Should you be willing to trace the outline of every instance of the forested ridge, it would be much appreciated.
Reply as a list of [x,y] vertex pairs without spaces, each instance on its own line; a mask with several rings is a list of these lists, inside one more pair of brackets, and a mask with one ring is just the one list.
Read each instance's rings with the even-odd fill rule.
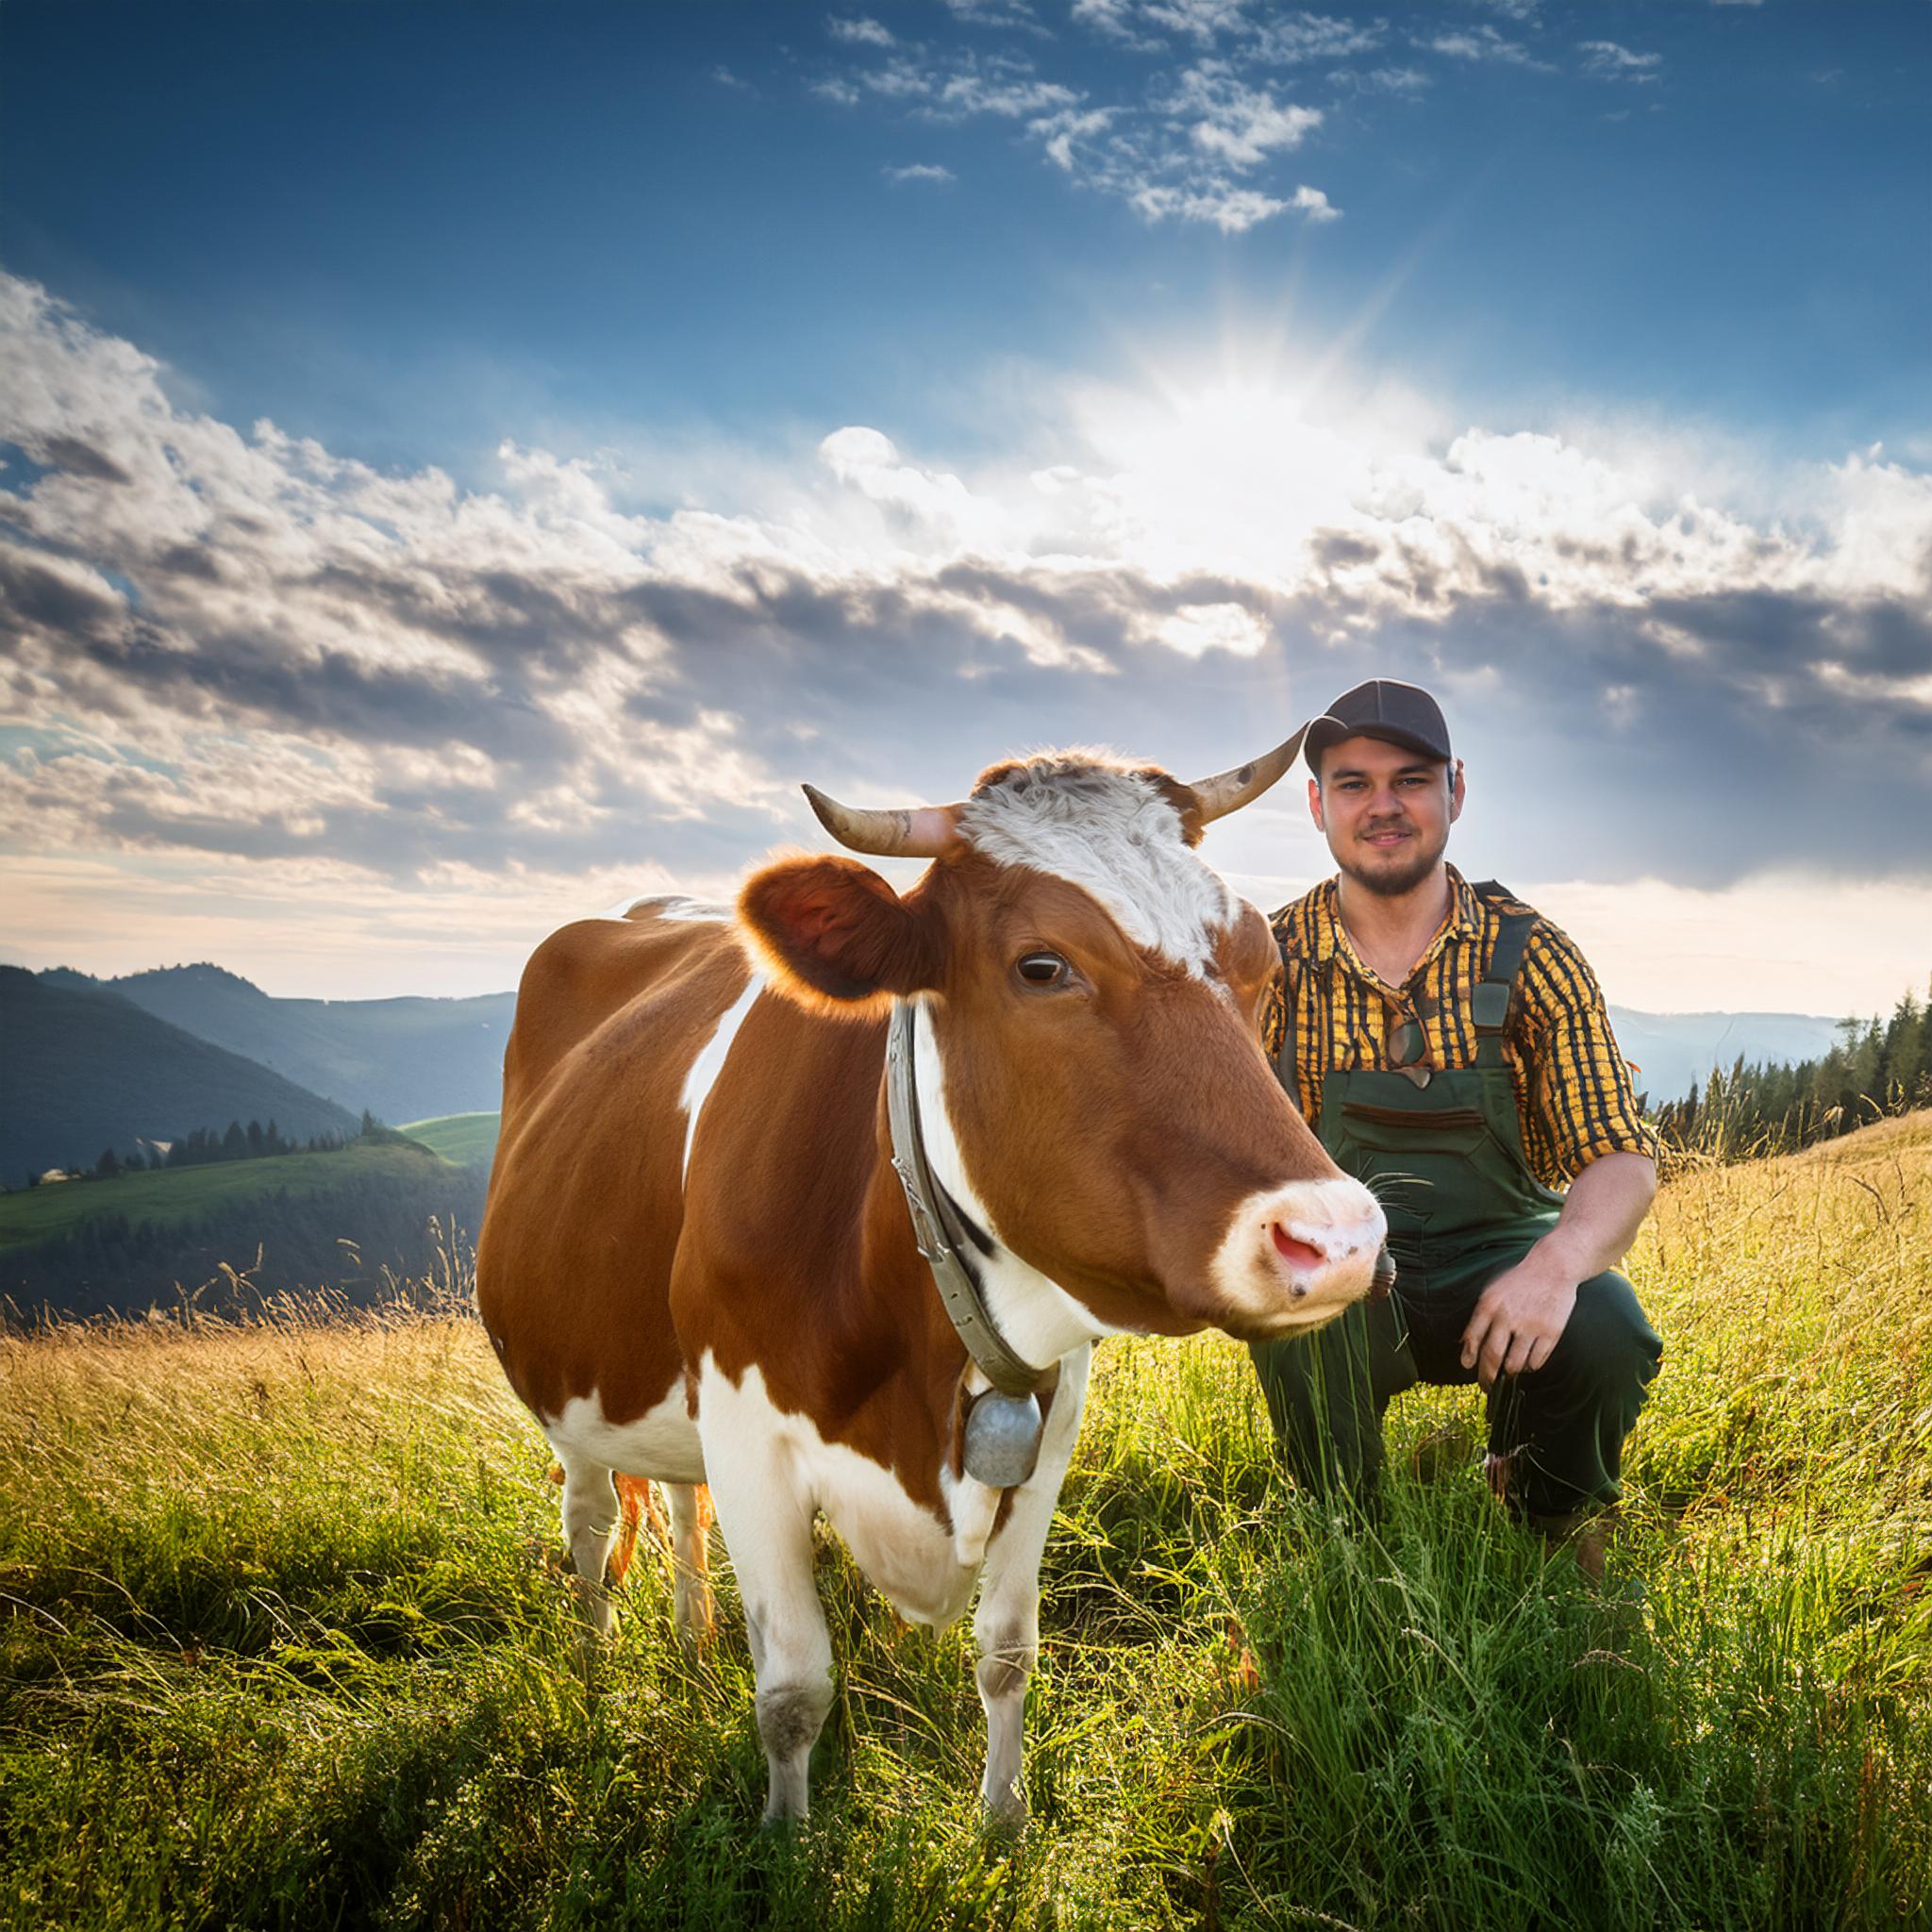
[[364,1134],[338,1146],[198,1164],[191,1174],[176,1170],[59,1184],[47,1206],[90,1210],[57,1229],[0,1247],[0,1288],[15,1322],[140,1311],[194,1297],[205,1309],[234,1314],[279,1292],[332,1288],[356,1306],[382,1301],[397,1279],[441,1273],[451,1249],[468,1250],[480,1224],[488,1166],[456,1166],[405,1137],[366,1120]]
[[1728,1068],[1716,1068],[1683,1099],[1657,1107],[1653,1117],[1666,1146],[1730,1158],[1790,1152],[1842,1134],[1880,1118],[1932,1105],[1932,977],[1925,1001],[1907,991],[1889,1015],[1840,1021],[1838,1040],[1823,1057],[1795,1063],[1751,1063],[1740,1057]]

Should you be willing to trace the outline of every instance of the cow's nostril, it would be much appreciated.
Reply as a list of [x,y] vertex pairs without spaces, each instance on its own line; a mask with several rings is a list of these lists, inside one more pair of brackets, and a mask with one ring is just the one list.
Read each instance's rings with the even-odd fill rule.
[[1326,1258],[1320,1249],[1292,1236],[1279,1222],[1271,1224],[1270,1232],[1277,1254],[1293,1266],[1309,1270],[1319,1268]]

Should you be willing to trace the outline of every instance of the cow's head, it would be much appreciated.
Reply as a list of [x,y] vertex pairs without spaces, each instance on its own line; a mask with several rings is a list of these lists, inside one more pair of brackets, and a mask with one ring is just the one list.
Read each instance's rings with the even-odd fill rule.
[[[875,872],[843,856],[784,858],[754,875],[740,897],[741,921],[783,991],[822,1011],[876,1015],[896,996],[921,1005],[920,1094],[935,1172],[1027,1272],[1057,1285],[1101,1328],[1187,1332],[1210,1324],[1248,1340],[1282,1335],[1323,1322],[1366,1292],[1386,1224],[1368,1191],[1341,1173],[1284,1095],[1258,1045],[1258,1010],[1278,961],[1264,917],[1230,891],[1194,850],[1206,823],[1264,791],[1293,759],[1294,741],[1266,759],[1193,787],[1101,754],[1067,751],[992,767],[960,806],[858,813],[810,794],[828,828],[858,849],[932,857],[929,871],[902,897]],[[1029,1321],[1010,1289],[998,1311],[1023,1351]]]

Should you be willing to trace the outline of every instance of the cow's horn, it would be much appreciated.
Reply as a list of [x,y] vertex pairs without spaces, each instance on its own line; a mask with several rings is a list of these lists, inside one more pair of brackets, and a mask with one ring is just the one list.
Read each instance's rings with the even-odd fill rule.
[[808,784],[801,787],[823,826],[847,848],[875,856],[937,857],[952,840],[959,808],[958,805],[894,809],[871,809],[847,807]]
[[1258,759],[1196,782],[1190,787],[1198,801],[1201,824],[1206,824],[1251,803],[1279,780],[1294,762],[1308,726],[1305,724],[1287,741]]

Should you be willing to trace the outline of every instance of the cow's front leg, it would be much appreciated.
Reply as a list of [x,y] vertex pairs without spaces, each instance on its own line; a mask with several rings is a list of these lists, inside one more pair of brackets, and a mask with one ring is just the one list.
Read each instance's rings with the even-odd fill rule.
[[975,1675],[988,1724],[988,1753],[980,1797],[991,1817],[1006,1825],[1024,1823],[1027,1809],[1024,1780],[1024,1726],[1026,1689],[1037,1657],[1041,1560],[1058,1494],[1078,1435],[1091,1348],[1083,1346],[1063,1359],[1034,1475],[1016,1492],[1009,1515],[989,1547],[974,1623],[978,1653]]
[[831,1645],[813,1574],[812,1522],[815,1505],[796,1485],[796,1457],[786,1447],[783,1420],[765,1398],[761,1374],[754,1366],[736,1388],[708,1362],[701,1378],[700,1426],[711,1495],[740,1588],[755,1670],[758,1724],[770,1772],[765,1824],[806,1818],[808,1812],[808,1757],[833,1699]]

